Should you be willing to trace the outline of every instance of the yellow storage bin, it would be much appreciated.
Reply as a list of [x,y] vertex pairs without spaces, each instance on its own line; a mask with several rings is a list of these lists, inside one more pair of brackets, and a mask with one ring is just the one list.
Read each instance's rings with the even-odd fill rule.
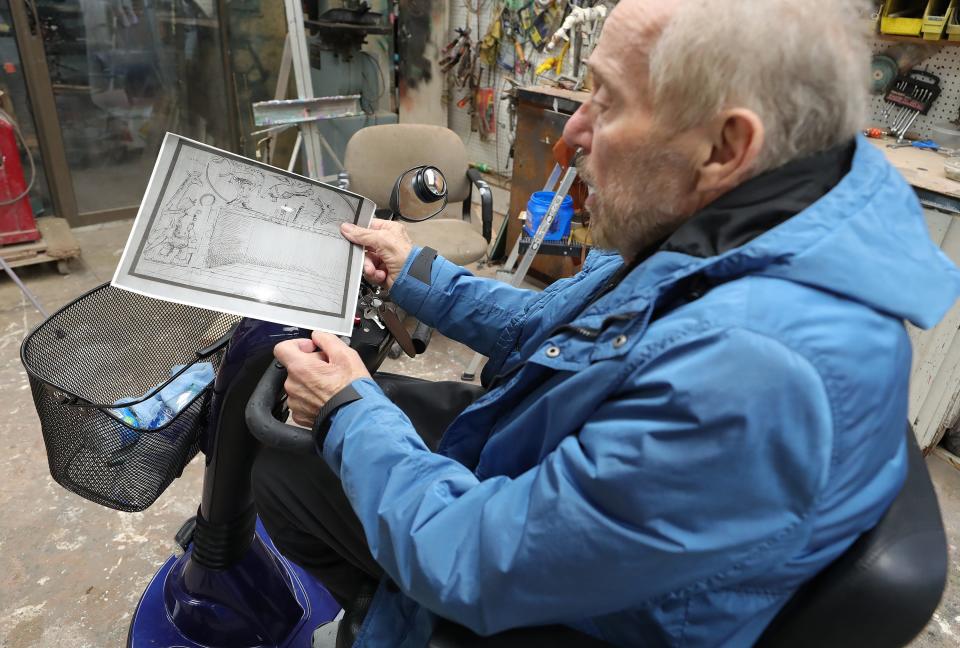
[[948,20],[955,12],[955,0],[929,0],[928,6],[924,15],[922,30],[924,40],[940,40],[943,36]]
[[924,17],[928,4],[928,0],[886,0],[881,14],[881,21],[880,32],[887,34],[915,36],[919,36],[924,23]]
[[960,12],[956,6],[956,2],[954,2],[954,8],[952,12],[948,17],[945,30],[949,41],[960,41]]

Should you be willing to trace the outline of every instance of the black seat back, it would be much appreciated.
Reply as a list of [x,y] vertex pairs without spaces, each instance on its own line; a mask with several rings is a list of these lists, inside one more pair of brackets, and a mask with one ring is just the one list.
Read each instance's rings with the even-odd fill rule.
[[948,566],[947,544],[937,500],[924,459],[908,426],[908,474],[902,490],[877,526],[863,535],[842,555],[797,592],[775,618],[757,644],[758,648],[828,646],[883,648],[905,646],[924,628],[938,605],[944,588]]
[[539,627],[517,628],[486,637],[481,637],[464,627],[443,619],[440,619],[427,648],[531,648],[538,647],[561,648],[610,648],[610,644],[581,633],[569,627],[556,625]]

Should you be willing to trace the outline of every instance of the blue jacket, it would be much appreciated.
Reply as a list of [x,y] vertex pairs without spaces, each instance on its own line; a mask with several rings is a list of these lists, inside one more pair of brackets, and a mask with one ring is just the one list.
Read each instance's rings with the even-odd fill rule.
[[[373,555],[390,577],[381,586],[356,643],[363,646],[424,646],[437,613],[485,635],[516,626],[565,623],[620,645],[741,646],[752,644],[795,590],[877,522],[902,485],[905,471],[905,430],[911,350],[903,319],[927,328],[935,324],[960,296],[960,273],[929,239],[918,200],[875,147],[859,139],[850,171],[835,188],[797,215],[738,248],[703,258],[670,251],[659,251],[630,273],[614,291],[580,311],[623,263],[616,255],[592,253],[580,274],[537,293],[478,278],[439,257],[433,262],[429,285],[403,272],[391,294],[407,311],[490,358],[485,374],[505,377],[449,427],[438,453],[430,453],[402,413],[367,379],[352,384],[364,398],[337,410],[322,450],[362,522]],[[653,317],[675,286],[694,275],[706,277],[712,287],[703,297]]]

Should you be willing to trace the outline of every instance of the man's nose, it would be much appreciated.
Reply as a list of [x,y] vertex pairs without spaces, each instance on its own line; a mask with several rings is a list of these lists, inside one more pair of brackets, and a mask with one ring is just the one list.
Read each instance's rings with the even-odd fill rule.
[[566,124],[563,133],[563,139],[571,149],[582,148],[585,155],[591,153],[592,135],[592,127],[590,123],[587,103],[583,104],[571,117]]

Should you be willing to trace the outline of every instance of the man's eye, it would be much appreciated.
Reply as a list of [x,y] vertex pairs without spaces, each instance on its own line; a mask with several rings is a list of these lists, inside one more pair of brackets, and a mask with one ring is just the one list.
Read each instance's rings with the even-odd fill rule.
[[598,111],[603,111],[609,109],[609,98],[604,88],[599,88],[594,90],[594,94],[591,98],[591,104],[593,104]]

